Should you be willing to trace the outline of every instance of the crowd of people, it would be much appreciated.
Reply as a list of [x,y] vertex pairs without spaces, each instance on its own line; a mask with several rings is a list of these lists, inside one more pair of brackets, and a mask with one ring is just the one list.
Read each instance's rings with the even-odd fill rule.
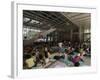
[[32,67],[36,67],[40,66],[38,67],[46,65],[47,62],[48,64],[50,55],[49,49],[45,46],[46,47],[35,48],[29,47],[32,49],[28,50],[27,49],[24,51],[23,58],[23,64],[24,68],[30,68],[31,69]]
[[[65,42],[66,41],[62,42],[58,42],[57,45],[54,46],[53,47],[48,45],[49,44],[43,45],[40,47],[35,48],[31,47],[28,48],[27,46],[28,49],[24,49],[23,58],[23,65],[24,69],[30,69],[38,67],[42,66],[41,67],[45,66],[48,62],[50,62],[51,59],[55,59],[54,60],[63,62],[67,65],[65,66],[81,66],[81,63],[85,64],[84,63],[84,56],[86,56],[90,57],[91,55],[91,51],[90,47],[91,49],[90,45],[89,45],[86,43],[79,43],[75,42],[77,43]],[[52,51],[55,49],[52,49],[56,46],[57,50],[56,48],[56,51]],[[52,56],[53,55],[55,56]]]

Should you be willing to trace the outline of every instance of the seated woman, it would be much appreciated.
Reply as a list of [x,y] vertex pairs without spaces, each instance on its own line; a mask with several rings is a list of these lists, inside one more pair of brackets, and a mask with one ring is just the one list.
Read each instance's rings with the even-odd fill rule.
[[44,53],[45,63],[48,63],[49,61],[50,56],[50,52],[48,48],[46,46],[44,49]]
[[40,53],[38,49],[35,49],[36,58],[36,62],[39,63],[40,61],[39,55]]
[[54,56],[54,59],[59,60],[63,61],[61,60],[63,59],[64,60],[65,55],[64,57],[65,49],[63,46],[63,43],[61,42],[59,43],[58,44],[58,51],[57,55]]
[[30,55],[26,55],[26,58],[25,62],[28,69],[30,69],[37,64],[35,63],[36,61],[36,56],[35,58],[34,54]]
[[44,64],[44,60],[43,55],[41,50],[37,49],[35,50],[36,58],[36,64],[40,64],[43,65]]
[[36,54],[34,53],[32,53],[32,56],[34,64],[33,67],[36,67],[37,65],[36,58]]
[[61,60],[68,66],[72,66],[73,65],[72,61],[72,57],[73,56],[69,55],[67,48],[66,50],[65,48],[64,59]]
[[84,62],[83,58],[85,54],[85,51],[81,50],[83,51],[79,51],[81,52],[79,53],[75,56],[73,57],[72,61],[74,64],[74,66],[80,66],[80,62],[84,63],[82,62]]
[[83,50],[84,51],[80,52],[81,61],[84,62],[83,57],[84,59],[84,55],[87,53]]
[[76,67],[80,66],[79,60],[80,61],[81,60],[80,53],[79,54],[73,57],[72,60],[72,61],[75,67],[76,65]]
[[85,55],[89,57],[91,56],[91,50],[88,46],[85,51],[87,53]]

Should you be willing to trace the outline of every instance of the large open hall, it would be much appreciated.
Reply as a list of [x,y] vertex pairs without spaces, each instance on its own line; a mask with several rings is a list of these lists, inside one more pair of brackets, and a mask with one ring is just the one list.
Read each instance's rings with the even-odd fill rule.
[[23,69],[36,69],[51,68],[55,68],[74,67],[78,67],[91,66],[91,14],[89,13],[70,12],[63,12],[43,11],[27,10],[23,10],[23,49]]

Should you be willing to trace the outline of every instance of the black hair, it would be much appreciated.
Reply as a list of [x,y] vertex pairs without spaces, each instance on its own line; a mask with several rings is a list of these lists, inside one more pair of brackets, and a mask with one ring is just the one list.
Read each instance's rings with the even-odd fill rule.
[[27,59],[31,58],[31,55],[26,55],[24,56],[26,60]]
[[32,53],[32,56],[35,56],[35,53]]
[[80,64],[81,63],[77,62],[73,65],[76,67],[80,66]]

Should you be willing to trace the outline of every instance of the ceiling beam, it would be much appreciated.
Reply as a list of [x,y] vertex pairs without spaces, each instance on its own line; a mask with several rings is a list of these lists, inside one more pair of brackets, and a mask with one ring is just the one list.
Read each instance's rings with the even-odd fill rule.
[[[63,23],[60,22],[62,21],[57,22],[50,14],[50,13],[51,13],[53,12],[48,12],[49,14],[47,14],[43,12],[45,11],[39,11],[41,12],[37,12],[35,13],[40,15],[38,16],[41,16],[45,19],[50,20],[48,21],[54,23],[52,24],[59,26],[57,25],[62,26],[66,25]],[[33,12],[35,12],[34,10]]]
[[[23,17],[25,17],[42,22],[44,24],[44,21],[46,23],[46,26],[42,26],[40,25],[41,27],[40,28],[44,27],[43,28],[46,28],[46,26],[48,27],[48,24],[50,24],[52,28],[52,26],[57,28],[64,28],[65,27],[65,28],[70,28],[70,29],[73,28],[73,29],[76,28],[77,26],[74,24],[68,19],[64,16],[62,14],[59,14],[58,12],[54,12],[55,13],[55,15],[58,15],[56,17],[58,16],[59,17],[59,22],[57,22],[56,21],[54,22],[52,18],[54,18],[52,17],[52,18],[48,14],[47,17],[43,15],[42,15],[43,13],[41,14],[40,11],[38,11],[36,12],[36,11],[27,11],[27,10],[25,10],[23,11]],[[67,25],[66,22],[68,22],[69,24],[72,24],[70,26]],[[34,24],[27,24],[27,25],[34,26]],[[60,22],[62,21],[63,23],[61,24]],[[51,14],[52,12],[49,12]],[[26,25],[26,24],[23,24]],[[52,16],[52,15],[51,15]],[[48,16],[49,16],[49,17]],[[51,18],[51,19],[50,19]]]
[[81,15],[83,13],[72,13],[72,15],[69,14],[68,17],[75,17]]
[[52,14],[53,13],[57,14],[56,13],[58,12],[41,12],[44,14],[48,17],[49,17],[53,20],[60,24],[61,24],[65,23],[60,19],[59,18],[59,17]]
[[91,18],[89,17],[85,17],[81,18],[75,19],[71,19],[73,22],[73,20],[77,21],[84,20],[91,20]]
[[72,17],[68,17],[72,19],[76,19],[83,18],[90,17],[90,15],[79,15],[81,16]]
[[[42,15],[39,13],[40,11],[36,12],[36,11],[25,11],[32,15],[36,16],[37,18],[39,17],[39,18],[42,18],[42,20],[41,21],[46,21],[47,23],[51,23],[51,26],[53,24],[53,26],[58,26],[58,24],[55,24],[55,22],[52,21],[52,20]],[[61,25],[59,24],[59,25]]]
[[42,18],[38,20],[41,21],[47,21],[45,22],[49,24],[50,22],[52,26],[61,27],[62,26],[66,26],[63,24],[58,24],[59,22],[56,23],[52,22],[51,23],[52,19],[50,20],[51,19],[46,19],[46,17],[43,17],[43,16],[36,13],[34,14],[30,14],[29,12],[25,11],[24,12],[24,17],[27,17],[28,14],[28,18],[36,18],[34,19]]
[[[60,16],[65,20],[63,21],[66,21],[72,25],[72,26],[77,27],[79,27],[71,21],[66,17],[64,15]],[[58,15],[58,17],[60,13],[61,14],[60,12]]]

